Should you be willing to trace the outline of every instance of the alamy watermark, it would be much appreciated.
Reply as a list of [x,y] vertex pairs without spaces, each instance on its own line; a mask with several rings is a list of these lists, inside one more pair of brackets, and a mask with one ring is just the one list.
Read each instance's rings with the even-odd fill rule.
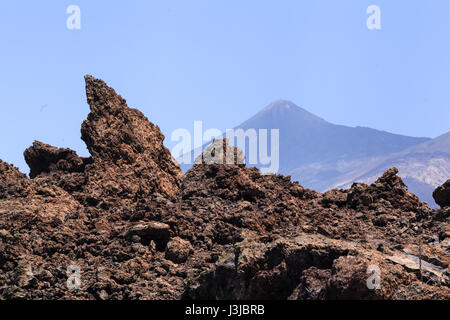
[[[79,6],[72,4],[67,7],[66,12],[69,16],[66,21],[66,27],[70,30],[81,30],[81,10]],[[367,28],[370,30],[381,30],[381,8],[377,5],[371,5],[367,8],[366,12],[369,16],[366,22]]]
[[81,289],[82,284],[81,279],[81,270],[79,266],[75,265],[71,265],[67,267],[66,275],[67,273],[68,278],[66,282],[66,285],[69,290],[77,290]]
[[371,30],[381,30],[381,10],[379,6],[375,5],[371,5],[367,8],[366,12],[369,16],[370,15],[367,19],[366,24],[368,29]]
[[367,287],[369,290],[373,290],[380,289],[381,287],[381,271],[378,265],[369,265],[366,271],[369,276],[366,281]]
[[77,5],[71,5],[67,7],[66,12],[66,13],[70,15],[67,19],[66,21],[66,25],[67,29],[72,30],[80,30],[81,28],[81,10],[79,6]]
[[[218,129],[208,129],[203,132],[203,121],[194,121],[193,138],[189,130],[182,128],[176,129],[171,136],[171,141],[178,142],[171,150],[173,157],[181,164],[187,164],[202,163],[211,164],[215,163],[232,164],[236,161],[234,154],[227,154],[225,159],[221,158],[222,154],[221,150],[213,150],[213,156],[202,157],[202,154],[211,150],[207,148],[203,150],[204,145],[216,139],[227,139],[230,146],[236,146],[244,152],[248,165],[258,165],[263,173],[277,173],[279,169],[279,129],[228,129],[225,130],[225,134]],[[238,157],[238,163],[243,162],[243,158]]]

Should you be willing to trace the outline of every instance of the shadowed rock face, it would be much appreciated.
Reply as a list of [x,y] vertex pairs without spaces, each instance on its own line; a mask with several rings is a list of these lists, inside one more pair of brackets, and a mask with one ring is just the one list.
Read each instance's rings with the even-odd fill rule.
[[433,196],[437,204],[441,206],[442,207],[446,207],[450,206],[450,180],[447,180],[443,185],[439,187],[433,192]]
[[25,160],[30,168],[30,177],[34,178],[42,173],[49,173],[53,171],[76,172],[83,172],[87,163],[91,160],[87,158],[82,158],[77,155],[75,151],[68,149],[57,148],[35,140],[32,147],[28,148],[24,153]]
[[[450,299],[448,268],[450,263],[450,208],[433,210],[408,191],[395,168],[388,170],[372,185],[358,183],[345,190],[334,189],[323,194],[303,187],[283,175],[262,175],[259,170],[242,165],[241,151],[228,145],[226,140],[217,140],[184,176],[163,144],[164,135],[140,111],[127,107],[126,102],[101,80],[86,76],[86,90],[90,113],[82,128],[82,136],[92,156],[88,158],[78,157],[73,150],[53,147],[37,141],[23,153],[31,170],[31,180],[11,165],[0,161],[0,299],[22,298],[31,299],[339,299]],[[66,269],[71,265],[79,266],[82,276],[81,290],[68,290]],[[377,265],[382,275],[381,288],[374,290],[367,287],[367,269]],[[233,162],[226,164],[208,160],[224,159],[231,154]],[[422,275],[418,261],[419,252],[422,259]]]
[[31,191],[30,182],[24,174],[20,173],[18,169],[0,160],[0,199],[3,199],[11,197],[24,197],[28,195]]
[[159,193],[174,198],[178,192],[182,177],[179,167],[173,160],[170,153],[163,145],[164,137],[159,128],[153,124],[139,111],[128,107],[125,100],[117,94],[101,80],[85,76],[87,100],[91,110],[87,120],[83,122],[81,131],[82,136],[92,157],[88,158],[78,157],[75,151],[68,149],[60,149],[37,141],[23,153],[27,163],[30,167],[30,177],[49,181],[70,192],[77,191],[76,198],[88,206],[101,204],[105,207],[113,205],[116,197],[125,200],[133,200],[139,197],[146,197],[154,193]]

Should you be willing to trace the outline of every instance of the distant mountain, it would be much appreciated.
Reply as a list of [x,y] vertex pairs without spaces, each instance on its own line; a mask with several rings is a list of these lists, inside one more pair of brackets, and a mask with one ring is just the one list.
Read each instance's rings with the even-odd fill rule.
[[[279,173],[290,175],[304,186],[315,190],[322,191],[337,187],[343,188],[348,187],[355,181],[370,182],[382,174],[385,169],[395,166],[399,168],[400,174],[412,192],[416,193],[422,200],[434,205],[431,195],[434,188],[450,177],[450,133],[436,139],[411,137],[363,127],[352,127],[333,124],[315,115],[287,100],[278,100],[269,105],[254,116],[236,127],[244,130],[253,129],[280,129],[279,145],[280,163]],[[182,166],[183,170],[187,170],[189,166]],[[247,160],[248,150],[248,146],[245,152]],[[265,166],[256,165],[260,168]]]
[[417,138],[393,134],[387,132],[361,127],[356,128],[340,125],[335,125],[324,120],[299,107],[290,101],[278,100],[268,106],[254,116],[237,127],[245,130],[253,128],[280,128],[280,172],[291,175],[303,185],[316,190],[323,191],[342,181],[342,176],[355,171],[361,172],[363,168],[370,168],[372,164],[393,153],[399,152],[429,140],[428,138]]

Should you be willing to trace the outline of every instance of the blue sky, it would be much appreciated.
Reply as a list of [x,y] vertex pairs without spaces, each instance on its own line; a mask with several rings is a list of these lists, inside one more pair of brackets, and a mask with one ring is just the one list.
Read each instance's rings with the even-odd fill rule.
[[[229,129],[242,122],[276,99],[288,99],[331,122],[353,126],[366,126],[406,135],[435,137],[450,130],[450,0],[341,0],[303,1],[247,0],[81,1],[15,1],[0,1],[0,39],[1,43],[0,76],[0,158],[17,166],[24,172],[29,172],[21,154],[36,139],[56,146],[73,148],[81,155],[88,155],[80,136],[80,125],[89,112],[85,99],[83,75],[90,74],[102,78],[126,99],[129,105],[140,109],[150,120],[159,125],[166,136],[166,144],[171,148],[170,133],[177,128],[192,129],[194,120],[203,120],[205,128]],[[381,30],[368,30],[366,26],[366,9],[373,3],[381,8]],[[66,9],[71,3],[81,7],[81,30],[68,30]]]

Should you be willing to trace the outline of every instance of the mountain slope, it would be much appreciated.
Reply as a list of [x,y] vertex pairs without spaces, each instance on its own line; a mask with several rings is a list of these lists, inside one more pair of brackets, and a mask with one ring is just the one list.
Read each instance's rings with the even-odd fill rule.
[[288,101],[278,100],[267,107],[253,117],[237,127],[245,129],[254,128],[280,128],[280,160],[284,169],[297,169],[299,164],[308,164],[322,158],[333,161],[357,157],[376,156],[399,151],[428,140],[424,138],[415,138],[393,134],[368,128],[358,127],[354,128],[330,123],[316,116]]
[[286,100],[278,100],[267,107],[253,117],[236,127],[246,130],[253,128],[280,129],[280,173],[289,174],[303,185],[309,188],[323,191],[338,183],[342,182],[342,177],[355,171],[361,172],[367,169],[390,154],[399,152],[429,140],[428,138],[417,138],[393,134],[387,132],[361,127],[354,128],[330,123],[316,116]]

